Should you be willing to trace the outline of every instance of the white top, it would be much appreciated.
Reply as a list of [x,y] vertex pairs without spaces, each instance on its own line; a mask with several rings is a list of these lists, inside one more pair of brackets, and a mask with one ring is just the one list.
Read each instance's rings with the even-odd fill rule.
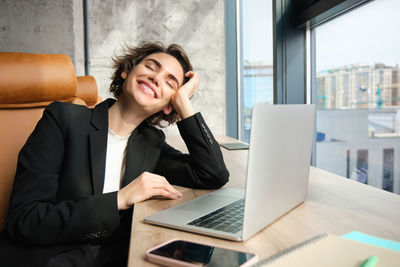
[[110,129],[108,131],[107,149],[106,156],[105,177],[103,189],[103,193],[118,191],[120,188],[121,183],[124,178],[125,173],[126,151],[127,143],[130,136],[124,137],[119,136]]

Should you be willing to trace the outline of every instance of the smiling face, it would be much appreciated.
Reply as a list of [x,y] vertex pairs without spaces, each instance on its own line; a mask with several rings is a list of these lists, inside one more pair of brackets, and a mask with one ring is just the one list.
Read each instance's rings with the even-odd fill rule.
[[156,53],[145,57],[128,75],[125,71],[121,75],[125,80],[123,91],[121,96],[127,98],[130,103],[141,108],[141,110],[150,116],[162,110],[165,114],[169,114],[172,110],[170,103],[172,95],[179,89],[183,82],[184,78],[184,74],[183,69],[177,59],[170,55],[165,53]]

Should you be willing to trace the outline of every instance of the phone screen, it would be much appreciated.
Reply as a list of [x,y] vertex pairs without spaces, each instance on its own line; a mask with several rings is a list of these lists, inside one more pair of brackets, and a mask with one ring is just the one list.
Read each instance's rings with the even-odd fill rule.
[[167,244],[166,245],[151,251],[149,253],[181,261],[188,262],[193,264],[206,265],[210,267],[216,266],[221,267],[228,266],[230,267],[235,266],[239,266],[244,263],[248,261],[256,255],[252,254],[239,252],[221,248],[198,244],[186,241],[177,240]]

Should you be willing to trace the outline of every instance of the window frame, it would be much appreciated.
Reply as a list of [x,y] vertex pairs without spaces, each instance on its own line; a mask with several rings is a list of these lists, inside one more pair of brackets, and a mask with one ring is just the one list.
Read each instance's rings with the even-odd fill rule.
[[[273,38],[274,104],[300,104],[315,103],[315,27],[336,17],[351,11],[355,8],[374,0],[322,0],[312,1],[311,5],[301,6],[300,1],[290,0],[273,0]],[[240,140],[240,107],[241,101],[240,97],[241,81],[241,54],[240,39],[242,34],[240,16],[242,0],[224,0],[225,8],[225,31],[226,37],[225,41],[226,81],[226,135]],[[312,164],[314,165],[315,161],[313,155]],[[313,154],[315,153],[315,140]]]
[[[307,102],[306,59],[306,30],[295,27],[290,19],[295,10],[294,3],[296,2],[292,0],[273,0],[273,52],[274,104],[303,104]],[[243,86],[241,77],[242,73],[241,66],[242,59],[240,43],[241,34],[241,23],[240,19],[241,5],[241,0],[232,1],[225,0],[226,60],[226,135],[240,139],[240,111],[241,107],[240,90]]]

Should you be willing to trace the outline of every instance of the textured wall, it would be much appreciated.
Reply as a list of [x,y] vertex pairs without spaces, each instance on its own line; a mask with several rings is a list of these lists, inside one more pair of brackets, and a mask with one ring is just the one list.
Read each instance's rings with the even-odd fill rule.
[[[193,98],[193,103],[196,110],[201,111],[207,122],[215,134],[225,134],[225,41],[224,18],[224,0],[138,0],[134,1],[128,0],[115,1],[111,0],[98,1],[94,0],[89,0],[90,53],[91,75],[95,76],[99,86],[100,96],[104,98],[109,97],[108,89],[110,82],[112,60],[111,59],[112,54],[120,54],[123,44],[136,45],[142,40],[155,41],[161,41],[165,44],[176,43],[184,47],[190,58],[195,70],[200,74],[201,80],[199,90]],[[171,135],[177,134],[176,128],[168,128],[167,133]]]
[[[99,86],[99,93],[102,98],[109,97],[108,89],[110,82],[112,60],[110,56],[120,53],[123,44],[136,45],[142,40],[161,41],[166,44],[177,43],[184,47],[190,57],[195,70],[200,74],[201,80],[199,90],[193,98],[193,103],[196,110],[201,111],[209,125],[215,134],[225,134],[225,51],[224,0],[105,0],[101,1],[89,0],[89,12],[90,72],[96,79]],[[74,63],[77,75],[84,75],[83,13],[82,0],[0,0],[0,51],[13,51],[39,53],[60,53],[69,55]],[[166,130],[169,135],[177,134],[176,128]]]
[[74,63],[77,73],[80,75],[84,73],[83,64],[83,28],[82,5],[80,0],[66,0],[62,1],[46,0],[0,0],[0,51],[30,52],[33,53],[59,53],[69,55]]

